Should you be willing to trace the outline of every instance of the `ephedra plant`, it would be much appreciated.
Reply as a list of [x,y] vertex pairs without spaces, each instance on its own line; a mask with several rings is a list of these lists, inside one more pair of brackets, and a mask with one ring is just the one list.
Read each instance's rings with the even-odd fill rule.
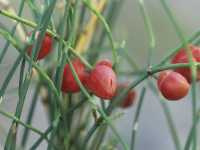
[[[169,49],[158,64],[152,64],[152,57],[156,51],[156,42],[150,18],[144,4],[144,0],[138,0],[138,4],[144,21],[145,29],[149,38],[149,56],[145,69],[139,68],[136,62],[128,57],[123,43],[114,39],[112,32],[121,8],[125,0],[46,0],[42,1],[26,0],[19,0],[14,3],[19,3],[19,7],[15,13],[12,1],[4,0],[0,0],[1,9],[0,15],[9,21],[14,25],[10,31],[1,20],[0,29],[1,38],[7,42],[1,45],[0,58],[0,65],[2,65],[7,52],[11,50],[16,50],[18,54],[17,58],[13,56],[14,62],[8,69],[8,73],[2,83],[0,89],[0,93],[1,105],[0,114],[8,118],[12,121],[5,136],[4,150],[27,149],[39,149],[41,143],[46,141],[48,150],[58,149],[56,150],[82,150],[87,149],[91,150],[106,149],[106,150],[115,149],[134,150],[136,143],[136,134],[138,131],[140,112],[145,111],[142,107],[146,92],[148,90],[152,91],[158,98],[167,120],[168,125],[174,145],[174,149],[179,150],[198,149],[197,128],[200,115],[200,110],[197,106],[197,96],[196,87],[200,77],[199,66],[200,68],[200,51],[198,39],[200,32],[196,32],[189,38],[184,35],[173,14],[168,5],[167,1],[163,0],[159,1],[173,26],[175,31],[180,39],[180,45],[173,49]],[[185,142],[181,142],[168,106],[166,102],[180,101],[188,94],[191,90],[192,100],[192,124]],[[115,127],[114,120],[118,119],[123,109],[127,109],[132,106],[137,110],[134,115],[130,141],[125,141]],[[13,114],[3,109],[2,102],[6,101],[8,86],[19,71],[20,74],[16,91],[18,95],[15,99],[17,104]],[[42,100],[44,108],[47,112],[48,125],[43,132],[36,126],[32,124],[35,112],[37,100]],[[126,78],[126,74],[120,73],[120,59],[125,59],[132,67],[131,77],[134,77],[134,81],[120,81],[120,77]],[[24,103],[29,100],[28,95],[28,91],[34,91],[31,99],[29,111],[26,120],[22,118],[24,107]],[[31,141],[31,145],[26,143],[33,132],[40,137]],[[101,54],[110,52],[112,59],[100,59]],[[23,17],[25,6],[33,18]],[[110,128],[112,136],[116,140],[105,140],[107,135]],[[135,87],[141,84],[143,86],[140,92]],[[23,131],[19,130],[19,126],[23,126]],[[21,131],[22,136],[18,136]]]

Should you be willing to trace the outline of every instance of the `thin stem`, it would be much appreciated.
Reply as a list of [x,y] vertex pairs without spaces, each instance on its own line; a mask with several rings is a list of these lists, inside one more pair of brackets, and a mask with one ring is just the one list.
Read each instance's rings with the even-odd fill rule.
[[52,130],[53,129],[51,125],[50,127],[48,127],[41,137],[30,147],[30,150],[35,150],[40,144],[43,140],[44,139],[46,139],[44,138],[48,136],[48,135]]
[[68,48],[67,46],[66,48],[64,44],[63,46],[63,42],[65,34],[67,27],[67,23],[66,21],[68,16],[70,5],[71,7],[71,3],[67,2],[65,5],[64,15],[63,16],[61,20],[61,24],[59,30],[60,40],[57,42],[59,42],[58,47],[58,55],[57,59],[58,63],[56,70],[55,82],[56,84],[57,89],[60,89],[62,81],[62,76],[64,68],[65,63],[66,63],[64,50],[66,49],[67,52]]
[[[19,98],[15,112],[15,117],[20,119],[21,117],[22,111],[26,97],[27,92],[31,81],[31,79],[29,75],[30,74],[27,74],[24,81],[23,82],[23,78],[22,80],[21,77],[23,77],[23,75],[20,75],[19,86],[18,91],[19,95],[18,93]],[[4,148],[6,149],[15,150],[16,148],[16,141],[18,126],[18,122],[14,120],[13,121],[10,127],[6,140]],[[22,68],[21,66],[22,73],[24,73],[25,63],[24,65],[22,61]]]
[[123,51],[120,51],[126,60],[130,65],[133,69],[138,71],[139,69],[138,65],[137,65],[135,60],[134,60],[132,56],[129,55],[126,49],[123,49]]
[[99,150],[101,145],[104,140],[106,133],[106,132],[108,128],[108,126],[106,125],[102,125],[97,133],[95,138],[94,138],[92,143],[90,147],[92,147],[90,149],[94,148],[95,150]]
[[148,66],[151,66],[152,56],[154,48],[155,50],[156,43],[154,34],[152,25],[150,19],[150,18],[146,9],[144,5],[144,1],[143,0],[139,0],[139,4],[141,13],[143,17],[144,22],[146,30],[147,30],[148,36],[150,41],[149,44],[150,48],[149,46],[149,53]]
[[118,61],[118,56],[114,43],[113,37],[109,26],[105,19],[95,8],[92,4],[91,1],[87,0],[83,0],[83,1],[87,8],[88,7],[91,11],[92,12],[99,18],[99,19],[103,24],[106,30],[106,32],[110,41],[112,48],[112,53],[113,57],[114,67],[116,70],[115,65],[117,65]]
[[68,109],[68,112],[67,110],[66,114],[70,114],[74,111],[76,110],[87,102],[88,101],[84,99],[82,100],[75,105],[74,105]]
[[[8,42],[7,40],[6,43],[0,55],[0,65],[5,55],[10,44],[9,40]],[[23,11],[24,5],[25,0],[21,0],[21,2],[19,8],[18,16],[20,17],[21,16]],[[11,30],[11,35],[13,36],[15,33],[16,29],[18,25],[18,24],[17,22]]]
[[[159,64],[153,66],[159,66],[164,65],[171,57],[172,59],[172,56],[176,53],[183,47],[184,47],[183,43],[180,44],[180,45],[173,49],[169,50],[169,53],[164,56],[161,60]],[[194,32],[191,37],[186,40],[188,41],[186,42],[191,43],[197,39],[200,35],[200,30],[199,30],[195,32]]]
[[177,150],[181,150],[181,146],[179,136],[178,136],[176,128],[171,114],[170,110],[168,106],[165,102],[164,98],[159,94],[158,95],[157,89],[153,83],[151,82],[153,81],[149,81],[149,85],[151,90],[159,99],[160,104],[163,109],[164,114],[166,118],[169,129],[174,143],[174,145],[176,149]]
[[172,138],[174,142],[174,144],[176,148],[176,150],[181,150],[181,146],[179,138],[177,134],[177,132],[176,128],[172,119],[172,116],[166,103],[165,103],[163,98],[160,98],[160,102],[163,108],[163,110],[165,114],[168,124],[172,137]]
[[196,132],[196,128],[199,122],[200,116],[200,108],[197,112],[195,119],[195,121],[191,128],[187,139],[186,142],[184,149],[185,150],[189,150],[190,148],[191,143],[193,138],[196,133],[194,132]]
[[140,95],[138,106],[136,110],[135,116],[134,117],[132,129],[131,144],[130,149],[133,150],[135,149],[135,144],[136,134],[138,129],[139,123],[139,119],[140,115],[143,102],[146,91],[146,89],[144,86]]
[[40,19],[41,13],[41,12],[40,8],[36,5],[36,1],[34,0],[35,1],[30,0],[26,0],[26,3],[28,3],[28,5],[35,20],[37,21],[39,17]]
[[14,74],[17,69],[17,68],[19,65],[22,58],[22,57],[21,53],[17,58],[9,72],[7,76],[6,77],[6,78],[3,83],[1,87],[0,93],[0,97],[4,96],[6,90],[11,80],[14,75]]
[[87,145],[92,135],[93,135],[97,128],[97,126],[92,126],[88,132],[86,136],[85,138],[84,136],[84,140],[82,146],[82,147],[84,150],[87,149]]
[[[33,97],[32,100],[30,107],[31,107],[29,111],[28,116],[26,122],[26,124],[31,124],[35,108],[36,104],[40,89],[40,85],[37,85],[35,89],[35,92]],[[26,145],[29,133],[29,132],[28,128],[25,128],[24,133],[22,137],[22,139],[21,143],[22,147],[25,147]]]
[[[4,115],[4,116],[9,118],[15,121],[20,124],[26,128],[28,128],[39,135],[42,136],[44,135],[41,131],[36,128],[32,127],[32,126],[21,121],[17,118],[11,114],[3,111],[1,110],[0,109],[0,114]],[[45,141],[46,139],[48,143],[49,141],[47,137],[43,137],[45,138]]]

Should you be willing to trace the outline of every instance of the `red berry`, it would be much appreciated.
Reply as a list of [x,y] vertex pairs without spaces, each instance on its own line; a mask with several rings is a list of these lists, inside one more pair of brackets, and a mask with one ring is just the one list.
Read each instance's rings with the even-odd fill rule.
[[169,100],[178,100],[186,96],[189,90],[190,85],[189,84],[185,78],[180,74],[176,72],[167,70],[160,73],[158,78],[157,83],[159,89],[164,97]]
[[[171,63],[173,64],[182,63],[188,63],[189,61],[187,54],[188,53],[184,50],[186,49],[180,49],[179,53],[178,51],[177,53],[172,59]],[[188,81],[189,82],[191,82],[192,78],[191,75],[191,71],[189,67],[185,67],[183,68],[179,68],[175,69],[175,71],[183,75]],[[194,61],[199,62],[200,62],[200,48],[196,46],[191,45],[189,46],[192,53],[193,59]],[[197,73],[197,80],[200,80],[200,71],[198,68]]]
[[97,65],[90,73],[86,79],[84,83],[87,88],[93,93],[97,96],[104,99],[110,99],[115,95],[116,87],[117,87],[116,76],[113,70],[107,66],[103,65]]
[[[72,72],[70,67],[67,63],[64,69],[63,75],[62,86],[61,90],[64,92],[73,92],[71,93],[79,92],[80,90],[80,88],[75,79]],[[73,61],[72,59],[72,64],[78,76],[80,81],[81,81],[82,83],[85,78],[86,73],[85,70],[85,65],[78,59],[74,59]]]
[[[134,103],[135,101],[136,96],[136,92],[134,90],[130,90],[126,96],[123,100],[120,106],[120,107],[125,108],[131,107]],[[116,96],[118,96],[119,92],[128,87],[128,83],[120,83],[122,84],[118,84],[117,89]]]
[[[50,35],[47,33],[46,33],[41,45],[41,47],[38,54],[37,59],[37,60],[41,60],[42,59],[50,53],[52,49],[53,40],[51,36],[52,35]],[[27,51],[29,56],[31,56],[32,50],[32,46],[33,45],[29,46]]]
[[111,61],[107,59],[104,59],[96,63],[96,67],[98,65],[104,65],[109,67],[112,68],[112,62]]

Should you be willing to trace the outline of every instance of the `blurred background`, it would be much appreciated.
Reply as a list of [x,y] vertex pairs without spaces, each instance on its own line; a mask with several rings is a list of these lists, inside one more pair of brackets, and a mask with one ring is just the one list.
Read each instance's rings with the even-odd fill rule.
[[[158,100],[148,88],[144,101],[144,105],[143,105],[139,123],[139,127],[136,142],[136,150],[175,150],[171,136],[162,109]],[[119,42],[125,41],[125,46],[129,54],[137,63],[142,68],[147,64],[148,49],[148,37],[145,30],[142,16],[139,9],[138,0],[123,0],[124,2],[116,23],[113,34],[116,40]],[[163,56],[165,56],[168,50],[176,47],[180,42],[173,27],[165,13],[161,5],[159,0],[144,0],[153,25],[154,32],[156,37],[156,50],[153,55],[153,62],[154,64],[158,63]],[[179,1],[169,0],[168,2],[172,11],[176,16],[178,22],[187,37],[191,36],[192,33],[198,30],[200,25],[199,12],[200,1],[194,0],[183,0]],[[166,102],[169,106],[175,122],[182,145],[184,144],[189,130],[191,126],[191,93],[185,99],[177,102]],[[120,133],[125,141],[129,142],[131,137],[131,130],[136,106],[134,106],[128,110],[124,110],[124,115],[115,122]],[[18,84],[19,74],[18,72],[11,82],[3,102],[0,107],[4,110],[11,112],[14,112],[18,98],[16,89]],[[40,100],[38,100],[33,122],[33,126],[38,128],[43,131],[47,128],[48,121],[46,117],[46,112]],[[11,46],[0,68],[0,86],[5,78],[10,67],[13,63],[17,54],[15,50],[13,50]],[[1,146],[0,149],[3,149],[3,145],[5,141],[5,137],[11,122],[10,120],[0,115],[0,142]],[[29,91],[23,112],[23,117],[26,116],[29,109],[30,101],[32,94],[30,89]],[[9,27],[12,27],[12,22],[8,21],[4,17],[0,16],[0,22],[5,24]],[[124,69],[131,69],[124,59],[120,59],[122,65]],[[30,145],[38,136],[33,133],[29,141]],[[18,8],[19,2],[15,0],[11,0],[11,2],[15,8]],[[26,9],[26,13],[23,14],[24,17],[29,19],[30,15],[28,9]],[[46,149],[46,143],[44,142],[39,146],[41,150]],[[6,41],[2,38],[0,38],[0,45],[4,45]],[[136,88],[139,97],[141,89],[141,85]],[[130,77],[131,82],[134,78]],[[22,132],[19,131],[19,137]],[[117,148],[120,150],[121,147]]]

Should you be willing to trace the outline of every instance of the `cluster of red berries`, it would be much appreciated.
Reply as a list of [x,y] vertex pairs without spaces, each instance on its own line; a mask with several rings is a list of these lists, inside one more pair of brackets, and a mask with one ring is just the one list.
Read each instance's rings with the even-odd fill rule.
[[[117,78],[115,73],[112,68],[112,63],[108,60],[103,60],[98,62],[92,70],[88,71],[85,66],[78,58],[72,60],[72,64],[77,74],[79,79],[84,86],[92,93],[101,98],[110,100],[114,97],[118,96],[119,91],[120,91],[128,86],[126,83],[120,84],[117,83]],[[163,71],[159,74],[157,82],[158,87],[164,97],[169,100],[178,100],[186,96],[189,90],[191,81],[192,79],[191,75],[191,71],[189,67],[182,68],[178,68],[174,70],[169,70]],[[80,91],[80,87],[75,80],[69,65],[66,63],[63,74],[63,78],[61,90],[65,92],[75,93]],[[38,61],[48,55],[51,51],[53,42],[52,38],[49,34],[45,34],[45,36],[42,42],[37,59]],[[171,64],[183,63],[188,63],[189,61],[187,54],[185,49],[180,49],[177,53],[172,59]],[[121,107],[125,108],[131,106],[135,99],[135,95],[136,95],[134,90],[130,91],[122,102]],[[192,59],[197,62],[200,62],[200,48],[192,45],[189,46],[192,54]],[[200,71],[198,68],[197,73],[197,81],[200,80]],[[27,51],[30,56],[32,51],[32,46],[30,46]]]
[[[192,79],[191,70],[189,67],[184,67],[182,68],[178,68],[173,71],[169,71],[169,70],[161,72],[159,75],[157,82],[158,87],[164,97],[169,100],[179,100],[187,95],[188,91],[189,91],[190,85]],[[174,57],[172,58],[171,63],[173,64],[184,63],[188,63],[189,61],[187,53],[185,49],[180,49]],[[191,51],[193,61],[198,62],[200,62],[200,48],[196,46],[190,45],[189,47]],[[196,78],[197,81],[200,80],[200,71],[198,68]]]
[[[86,70],[85,66],[78,58],[72,60],[72,64],[77,74],[79,79],[84,86],[92,93],[97,96],[103,99],[109,100],[116,96],[119,91],[128,86],[127,84],[117,84],[117,78],[115,73],[112,68],[112,63],[108,60],[102,60],[98,62],[92,70],[88,71]],[[62,90],[64,92],[69,92],[73,93],[81,91],[76,81],[68,64],[66,64],[63,75]],[[123,101],[121,105],[121,107],[125,108],[130,106],[132,105],[135,98],[135,93],[134,91],[130,91]]]
[[[112,68],[112,62],[108,60],[102,60],[98,62],[92,70],[88,71],[87,70],[85,66],[81,61],[80,59],[76,58],[72,60],[72,64],[77,74],[79,79],[84,86],[92,93],[101,98],[104,99],[110,100],[114,97],[118,96],[119,91],[120,91],[127,87],[129,85],[126,83],[118,84],[116,75]],[[69,65],[70,64],[66,64],[64,68],[61,91],[66,92],[75,93],[80,91],[80,88],[74,77]],[[52,49],[53,40],[51,36],[47,33],[46,33],[41,45],[37,58],[37,60],[40,60],[47,56],[51,51]],[[124,108],[130,107],[133,103],[135,99],[135,95],[136,95],[134,90],[131,90],[127,95],[122,102],[121,107]],[[29,46],[27,52],[29,56],[31,55],[32,51],[32,46],[33,45]]]

